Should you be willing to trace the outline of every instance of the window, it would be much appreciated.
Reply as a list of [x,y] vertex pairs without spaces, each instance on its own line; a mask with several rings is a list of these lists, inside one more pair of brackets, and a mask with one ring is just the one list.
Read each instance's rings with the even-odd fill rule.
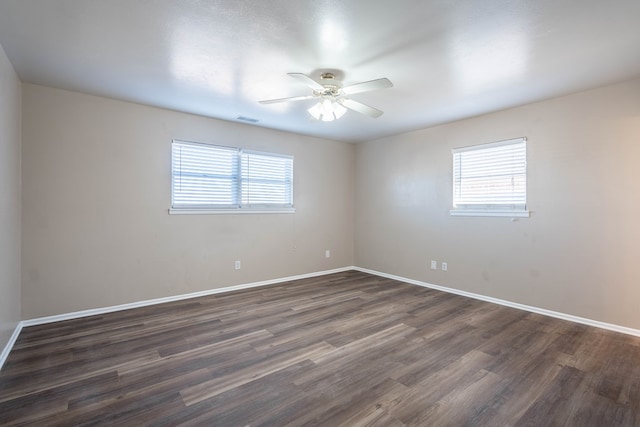
[[526,137],[462,148],[452,150],[453,156],[453,209],[450,211],[451,215],[505,216],[529,216],[526,205]]
[[214,145],[174,140],[172,144],[172,206],[169,213],[186,213],[237,212],[241,211],[256,212],[293,211],[293,156],[258,152]]

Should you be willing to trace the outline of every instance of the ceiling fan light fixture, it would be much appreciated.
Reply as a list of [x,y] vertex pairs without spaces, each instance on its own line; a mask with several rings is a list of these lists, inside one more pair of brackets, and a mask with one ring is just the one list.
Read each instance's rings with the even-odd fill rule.
[[320,120],[321,114],[321,107],[322,103],[320,102],[315,104],[312,107],[307,110],[310,115],[316,120]]
[[323,121],[328,122],[341,118],[346,112],[346,108],[332,99],[326,98],[307,109],[309,113],[314,119]]
[[346,113],[347,109],[340,104],[338,103],[334,103],[334,114],[336,119],[338,119],[340,118]]

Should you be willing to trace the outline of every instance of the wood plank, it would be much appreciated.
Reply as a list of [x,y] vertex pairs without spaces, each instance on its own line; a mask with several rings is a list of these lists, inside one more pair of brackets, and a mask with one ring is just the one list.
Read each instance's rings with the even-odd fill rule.
[[180,393],[184,402],[188,406],[216,396],[226,391],[257,380],[305,360],[311,360],[315,357],[318,357],[331,351],[334,347],[326,343],[321,343],[308,347],[306,347],[301,350],[289,352],[248,367],[199,384],[182,390]]

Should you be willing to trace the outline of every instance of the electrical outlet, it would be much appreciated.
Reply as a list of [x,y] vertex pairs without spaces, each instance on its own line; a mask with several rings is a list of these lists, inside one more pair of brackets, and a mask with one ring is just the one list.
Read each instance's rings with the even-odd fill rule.
[[431,260],[431,263],[430,268],[433,270],[437,270],[437,261],[435,260]]
[[240,270],[241,268],[241,261],[237,260],[235,262],[235,268],[236,270]]
[[441,266],[442,271],[447,271],[448,269],[448,267],[447,262],[443,262],[442,261]]
[[331,254],[330,255],[330,250],[326,250],[325,253],[325,258],[330,258]]

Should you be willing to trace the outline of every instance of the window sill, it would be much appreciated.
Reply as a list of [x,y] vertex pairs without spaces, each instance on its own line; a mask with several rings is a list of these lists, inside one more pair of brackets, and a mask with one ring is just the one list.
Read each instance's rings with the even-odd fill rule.
[[530,217],[530,211],[526,210],[525,211],[517,210],[519,211],[497,210],[483,210],[459,209],[457,210],[450,210],[449,212],[451,216],[471,216],[494,217],[509,217],[513,218],[520,217]]
[[243,209],[169,209],[169,215],[207,215],[230,214],[285,214],[295,213],[295,208],[258,209],[250,209],[247,208]]

